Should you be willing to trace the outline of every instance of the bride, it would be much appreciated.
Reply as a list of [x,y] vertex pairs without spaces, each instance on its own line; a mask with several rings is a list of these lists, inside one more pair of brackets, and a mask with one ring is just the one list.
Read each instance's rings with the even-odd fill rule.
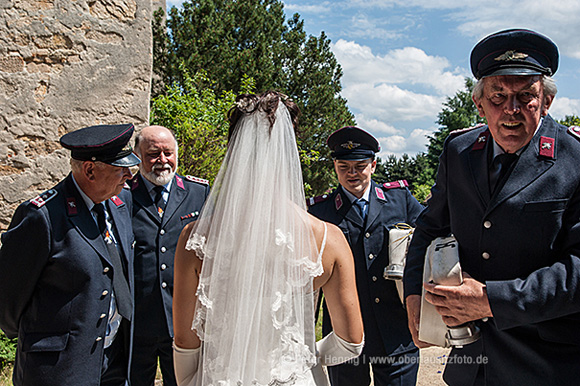
[[[241,95],[229,114],[230,122],[228,150],[211,192],[197,221],[186,226],[180,236],[175,257],[173,313],[174,317],[174,353],[176,377],[180,386],[264,386],[287,385],[304,386],[327,385],[328,381],[320,365],[336,365],[359,355],[363,346],[363,327],[355,284],[354,263],[348,244],[339,228],[316,219],[306,212],[302,175],[294,131],[299,113],[297,105],[278,92],[267,92],[261,95]],[[332,320],[334,332],[315,344],[315,308],[319,287],[323,289]]]

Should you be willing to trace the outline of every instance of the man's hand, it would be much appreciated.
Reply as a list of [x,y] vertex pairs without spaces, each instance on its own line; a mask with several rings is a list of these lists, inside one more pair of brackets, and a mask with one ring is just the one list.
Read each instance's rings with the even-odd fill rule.
[[451,327],[460,325],[467,322],[493,316],[487,296],[486,288],[485,284],[479,282],[472,278],[468,274],[464,273],[464,279],[463,284],[456,286],[446,286],[429,283],[423,283],[426,290],[425,299],[430,303],[434,305],[437,311],[442,317],[445,324]]
[[431,344],[424,342],[419,340],[418,335],[419,325],[420,321],[421,299],[421,295],[410,295],[406,297],[406,306],[408,318],[408,327],[412,335],[412,339],[416,346],[420,348],[424,348],[432,346]]

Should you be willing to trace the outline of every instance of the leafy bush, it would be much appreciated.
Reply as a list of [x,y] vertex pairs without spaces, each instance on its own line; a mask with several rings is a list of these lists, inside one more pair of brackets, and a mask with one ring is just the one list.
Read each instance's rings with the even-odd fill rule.
[[0,371],[4,370],[4,368],[11,364],[15,362],[15,357],[17,341],[16,339],[11,339],[7,338],[5,334],[0,331]]

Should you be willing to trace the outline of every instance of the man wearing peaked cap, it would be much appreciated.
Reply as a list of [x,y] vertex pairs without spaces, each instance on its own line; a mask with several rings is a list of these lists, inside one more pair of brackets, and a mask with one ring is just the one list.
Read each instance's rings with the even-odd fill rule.
[[176,173],[178,165],[178,145],[173,132],[163,126],[147,126],[136,136],[135,151],[143,161],[139,165],[139,172],[130,183],[133,200],[132,222],[135,235],[135,311],[133,349],[131,368],[131,376],[132,386],[154,386],[158,363],[162,373],[164,386],[173,386],[177,384],[174,372],[173,355],[173,319],[172,314],[174,266],[174,255],[179,236],[185,225],[196,220],[209,193],[209,184],[207,180],[190,176],[182,177]]
[[[406,181],[390,182],[380,185],[372,180],[376,165],[375,155],[380,149],[378,141],[369,133],[357,127],[343,127],[329,136],[327,143],[330,149],[340,186],[330,194],[309,200],[309,212],[322,220],[330,222],[340,227],[349,243],[354,257],[357,287],[363,319],[365,334],[365,347],[361,356],[344,364],[327,367],[332,386],[367,386],[371,384],[369,364],[372,368],[374,386],[394,385],[415,385],[419,361],[419,354],[407,327],[407,318],[396,287],[396,282],[387,278],[386,269],[389,265],[389,231],[402,222],[412,226],[423,208],[408,190]],[[329,314],[324,305],[323,331],[325,335],[332,331]]]
[[127,146],[134,129],[131,124],[92,126],[66,134],[59,140],[64,147],[71,150],[71,173],[57,185],[17,208],[8,230],[2,236],[2,246],[0,250],[0,327],[9,338],[19,337],[12,382],[17,386],[128,385],[133,313],[133,234],[131,224],[131,196],[123,187],[126,180],[132,177],[128,168],[141,162]]
[[[577,284],[580,280],[580,167],[580,127],[567,128],[555,122],[547,112],[558,90],[552,77],[558,68],[558,49],[550,39],[534,31],[510,29],[487,36],[475,46],[471,54],[471,68],[478,81],[473,91],[473,99],[480,115],[486,118],[488,124],[450,134],[441,156],[436,182],[426,210],[420,215],[408,253],[404,279],[409,326],[417,346],[426,347],[417,334],[422,286],[426,289],[425,299],[435,305],[446,325],[455,326],[474,321],[481,331],[481,339],[452,351],[443,376],[448,385],[576,385],[580,376],[580,288]],[[425,251],[434,238],[453,234],[458,241],[460,262],[465,275],[463,284],[456,288],[422,283]]]

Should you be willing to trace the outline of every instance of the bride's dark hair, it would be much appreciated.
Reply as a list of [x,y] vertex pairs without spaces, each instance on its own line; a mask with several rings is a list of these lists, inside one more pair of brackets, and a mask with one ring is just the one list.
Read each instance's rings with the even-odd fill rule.
[[300,111],[297,105],[285,95],[276,91],[267,91],[259,95],[251,94],[242,94],[236,97],[235,105],[228,111],[228,119],[230,123],[228,134],[228,140],[230,139],[240,118],[244,116],[253,114],[257,111],[263,111],[270,122],[270,131],[275,121],[275,116],[280,100],[285,105],[289,112],[295,132],[298,130],[298,120],[300,115]]

